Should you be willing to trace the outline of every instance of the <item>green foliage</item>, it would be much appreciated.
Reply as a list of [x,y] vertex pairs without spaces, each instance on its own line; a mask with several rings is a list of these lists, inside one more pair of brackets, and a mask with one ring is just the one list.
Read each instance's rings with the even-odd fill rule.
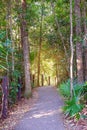
[[17,94],[18,90],[17,86],[18,84],[14,82],[16,81],[12,81],[11,84],[9,97],[11,100],[10,99],[11,103],[15,103],[16,101]]
[[11,40],[9,39],[4,38],[6,37],[6,31],[2,31],[4,30],[0,31],[0,68],[7,71],[8,69],[8,62],[7,64],[8,56],[9,56],[11,51],[10,52]]
[[75,116],[76,115],[83,109],[84,105],[82,104],[80,104],[80,97],[78,96],[73,96],[72,99],[65,102],[65,105],[63,109],[65,113],[65,114],[69,114],[71,116]]
[[[87,94],[87,82],[86,82],[82,84],[80,84],[76,83],[76,80],[74,80],[73,92],[75,96],[78,95],[83,96],[86,92]],[[60,93],[65,97],[70,98],[70,79],[68,79],[68,80],[60,84],[59,89]]]
[[61,84],[60,83],[59,89],[60,93],[65,97],[70,98],[70,79],[68,79],[68,80],[64,82]]
[[18,88],[19,86],[20,88],[20,84],[18,82],[18,77],[20,76],[20,72],[16,70],[13,72],[13,74],[12,78],[13,78],[10,84],[10,91],[9,96],[11,103],[15,103],[17,98]]
[[87,100],[86,96],[87,98],[87,82],[86,82],[82,84],[75,84],[74,87],[74,93],[75,97],[77,95],[81,96],[80,97],[81,102],[86,102]]
[[87,92],[87,82],[86,82],[82,84],[77,84],[75,79],[74,83],[73,92],[73,96],[71,100],[70,95],[70,80],[66,80],[68,81],[62,83],[61,85],[60,83],[59,89],[61,94],[65,97],[67,101],[65,101],[65,105],[64,105],[63,109],[66,115],[67,114],[71,116],[75,116],[78,120],[80,117],[80,116],[79,112],[83,109],[84,105],[84,99],[87,100],[86,98]]
[[4,40],[2,39],[5,38],[6,34],[6,31],[0,31],[0,40]]

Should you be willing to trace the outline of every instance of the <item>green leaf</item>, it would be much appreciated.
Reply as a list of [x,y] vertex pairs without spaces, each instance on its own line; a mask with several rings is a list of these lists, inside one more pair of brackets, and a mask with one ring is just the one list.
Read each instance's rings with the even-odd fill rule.
[[7,68],[2,65],[0,65],[0,67],[1,69],[8,70]]

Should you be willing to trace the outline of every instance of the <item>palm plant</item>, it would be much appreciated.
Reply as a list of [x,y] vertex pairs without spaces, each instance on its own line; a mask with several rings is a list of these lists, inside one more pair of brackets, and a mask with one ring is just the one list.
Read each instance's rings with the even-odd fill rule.
[[68,98],[67,102],[66,100],[65,103],[65,107],[64,105],[63,109],[65,113],[66,114],[72,116],[74,116],[79,115],[79,117],[80,117],[79,112],[83,109],[84,105],[84,98],[86,101],[87,89],[87,83],[86,82],[82,84],[78,84],[75,79],[74,81],[73,96],[74,97],[70,98],[70,80],[67,80],[67,81],[61,84],[59,89],[61,94],[66,98]]
[[78,96],[73,96],[72,99],[71,99],[67,101],[65,101],[65,107],[64,105],[63,109],[66,115],[67,114],[71,116],[75,116],[77,114],[83,109],[84,105],[80,103],[80,95],[76,95]]
[[59,90],[60,92],[64,97],[69,98],[70,98],[70,79],[66,80],[68,81],[62,83],[61,85],[60,83]]

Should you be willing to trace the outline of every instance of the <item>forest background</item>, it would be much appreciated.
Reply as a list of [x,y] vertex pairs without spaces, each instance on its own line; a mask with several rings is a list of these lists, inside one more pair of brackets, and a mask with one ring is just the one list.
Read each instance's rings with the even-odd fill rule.
[[[11,105],[21,99],[21,94],[27,98],[31,96],[33,86],[34,87],[51,85],[54,86],[60,86],[60,90],[63,95],[70,99],[70,103],[75,104],[74,109],[74,113],[72,109],[68,109],[72,104],[65,105],[65,111],[71,115],[76,114],[81,111],[86,102],[87,82],[86,84],[87,78],[87,20],[87,4],[85,0],[69,0],[71,1],[65,0],[47,0],[43,1],[39,0],[5,0],[7,1],[1,0],[0,7],[0,66],[0,73],[1,77],[0,77],[2,85],[1,86],[0,96],[1,110],[1,114],[3,118],[7,117],[7,113],[8,105]],[[80,103],[77,103],[77,98]],[[71,79],[68,82],[67,79]]]

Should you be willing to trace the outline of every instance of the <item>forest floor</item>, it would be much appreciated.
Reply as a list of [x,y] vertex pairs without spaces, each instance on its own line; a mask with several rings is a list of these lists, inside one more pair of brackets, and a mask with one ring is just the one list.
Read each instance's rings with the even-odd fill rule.
[[38,94],[38,99],[30,111],[26,113],[20,122],[15,126],[14,130],[65,130],[63,123],[63,118],[61,108],[63,106],[63,102],[58,94],[57,90],[55,89],[57,88],[52,87],[48,86],[50,87],[41,87],[37,88]]
[[85,106],[82,111],[83,112],[78,113],[84,117],[82,119],[81,117],[78,121],[76,118],[77,117],[66,117],[64,118],[64,122],[65,126],[69,129],[67,130],[87,130],[87,106]]
[[[0,120],[0,130],[49,130],[47,129],[52,130],[87,130],[87,120],[85,119],[81,119],[77,122],[73,117],[73,119],[69,117],[67,119],[62,113],[61,108],[63,105],[64,104],[61,98],[56,89],[57,88],[51,87],[39,87],[41,88],[34,89],[32,98],[28,99],[30,100],[24,99],[23,99],[11,109],[10,107],[9,114],[8,118],[4,120]],[[84,108],[82,112],[83,113],[86,115],[87,115],[87,108]],[[65,129],[64,127],[65,125]]]
[[13,106],[11,107],[13,108],[9,108],[9,113],[8,111],[9,115],[8,113],[9,116],[5,119],[4,120],[0,119],[0,130],[13,130],[14,126],[20,121],[25,114],[26,112],[30,111],[34,104],[38,98],[37,90],[35,88],[33,92],[32,98],[28,99],[26,99],[22,98],[20,102],[19,102]]

